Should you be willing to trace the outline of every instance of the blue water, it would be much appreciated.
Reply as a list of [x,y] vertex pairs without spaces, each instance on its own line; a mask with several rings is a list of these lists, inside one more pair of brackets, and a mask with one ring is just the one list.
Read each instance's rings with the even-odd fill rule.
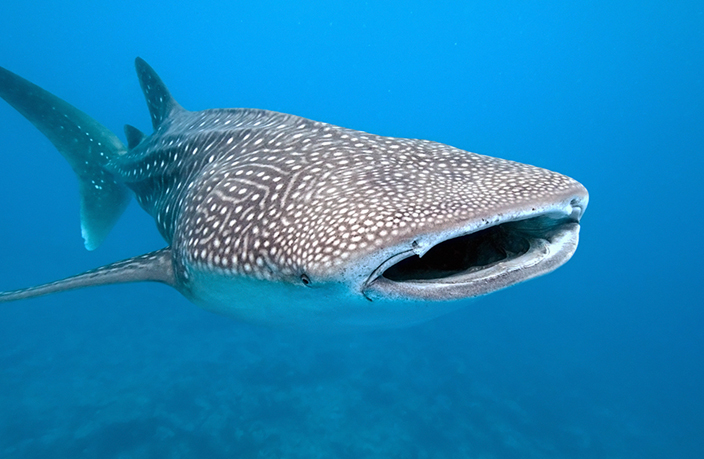
[[[384,135],[427,138],[469,150],[546,167],[572,176],[588,186],[592,200],[583,222],[581,244],[572,261],[554,273],[476,301],[455,313],[409,329],[319,337],[258,328],[204,312],[162,285],[110,286],[4,305],[0,311],[0,457],[7,458],[584,458],[704,458],[704,303],[702,265],[704,142],[704,3],[693,1],[492,2],[213,2],[33,1],[0,3],[0,64],[66,99],[117,132],[128,122],[150,133],[149,117],[133,71],[133,58],[140,55],[153,65],[185,108],[252,107],[272,109]],[[65,161],[32,125],[3,103],[0,107],[0,254],[0,289],[16,288],[59,278],[163,246],[152,221],[133,203],[102,248],[90,254],[81,247],[76,181]]]

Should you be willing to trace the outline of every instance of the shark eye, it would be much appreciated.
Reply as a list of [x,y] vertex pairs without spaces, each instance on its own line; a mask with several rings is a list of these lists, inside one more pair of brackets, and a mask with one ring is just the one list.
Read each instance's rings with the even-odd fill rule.
[[300,278],[302,283],[306,286],[310,285],[311,283],[311,281],[309,277],[304,273],[300,275]]

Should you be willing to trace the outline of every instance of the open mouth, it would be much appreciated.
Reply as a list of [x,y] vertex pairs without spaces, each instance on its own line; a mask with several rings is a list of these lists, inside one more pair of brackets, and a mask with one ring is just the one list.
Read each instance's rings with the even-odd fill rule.
[[444,241],[436,245],[421,257],[414,255],[404,259],[386,269],[382,275],[387,279],[398,282],[421,280],[445,279],[456,275],[465,275],[479,271],[497,263],[505,262],[526,254],[531,249],[531,239],[547,239],[549,233],[564,223],[545,217],[537,217],[532,219],[500,224],[469,234]]
[[385,297],[402,297],[410,299],[457,299],[482,295],[551,271],[568,260],[577,247],[579,228],[578,218],[566,215],[539,215],[531,218],[501,223],[481,230],[451,238],[436,244],[420,256],[411,250],[396,254],[376,269],[365,286],[365,296],[370,299],[378,295]]

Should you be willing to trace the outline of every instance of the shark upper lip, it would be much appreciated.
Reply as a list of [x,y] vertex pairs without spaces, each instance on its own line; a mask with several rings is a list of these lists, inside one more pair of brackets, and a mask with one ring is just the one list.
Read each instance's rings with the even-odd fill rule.
[[526,215],[522,218],[499,221],[487,227],[453,235],[440,241],[421,254],[412,248],[403,250],[386,259],[369,277],[362,287],[363,294],[370,300],[378,298],[396,298],[438,300],[448,300],[479,296],[552,271],[567,261],[576,250],[580,226],[579,220],[586,207],[586,200],[573,200],[569,207],[559,212],[555,211]]

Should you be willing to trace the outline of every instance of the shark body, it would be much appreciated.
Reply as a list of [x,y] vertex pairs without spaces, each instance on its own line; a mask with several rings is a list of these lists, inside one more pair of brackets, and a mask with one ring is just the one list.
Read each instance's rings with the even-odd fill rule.
[[0,95],[44,133],[69,162],[78,176],[81,195],[81,227],[87,249],[98,248],[133,196],[153,218],[168,247],[49,284],[0,294],[0,303],[88,286],[137,281],[166,282],[202,308],[254,322],[279,326],[382,327],[411,324],[443,314],[464,304],[467,300],[552,271],[567,261],[577,248],[580,219],[589,201],[586,189],[577,181],[546,169],[472,153],[431,141],[383,137],[273,111],[253,109],[216,109],[193,112],[180,108],[154,70],[138,57],[136,69],[150,111],[154,132],[149,137],[129,125],[125,129],[127,145],[97,121],[64,101],[7,70],[0,68]]

